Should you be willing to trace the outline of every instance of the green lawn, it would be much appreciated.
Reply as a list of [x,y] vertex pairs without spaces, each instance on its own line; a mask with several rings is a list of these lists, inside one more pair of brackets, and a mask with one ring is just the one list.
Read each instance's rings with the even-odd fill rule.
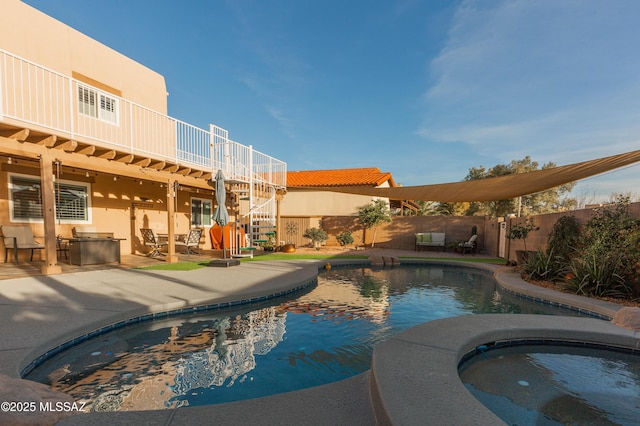
[[[292,260],[311,260],[342,259],[367,259],[369,256],[361,255],[339,255],[317,254],[297,254],[275,253],[271,253],[250,258],[242,258],[240,262],[263,261]],[[166,263],[136,268],[144,270],[162,270],[185,271],[206,267],[210,264],[208,260],[206,261],[195,261],[171,263]],[[400,259],[423,260],[435,260],[458,261],[473,263],[481,263],[504,264],[505,260],[500,258],[480,258],[468,257],[462,258],[458,257],[454,258],[435,258],[413,257],[400,257]]]

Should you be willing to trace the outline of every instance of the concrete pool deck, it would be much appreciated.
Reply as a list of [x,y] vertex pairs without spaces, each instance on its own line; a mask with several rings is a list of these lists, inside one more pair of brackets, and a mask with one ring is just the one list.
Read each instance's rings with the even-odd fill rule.
[[[77,414],[60,421],[60,425],[164,424],[169,425],[214,423],[221,424],[346,424],[354,425],[432,423],[450,423],[451,410],[462,416],[457,424],[477,423],[479,413],[492,414],[485,408],[460,410],[460,398],[473,398],[464,388],[451,366],[459,361],[460,350],[476,347],[477,338],[468,331],[491,332],[481,336],[488,338],[504,329],[513,335],[524,318],[513,320],[510,316],[494,315],[489,319],[461,317],[435,335],[443,338],[432,341],[434,334],[428,323],[410,330],[375,348],[372,371],[340,382],[290,393],[234,403],[156,411]],[[304,261],[250,262],[232,268],[204,268],[191,271],[148,271],[125,269],[112,269],[0,280],[0,334],[0,373],[16,378],[38,356],[67,341],[107,325],[149,313],[181,309],[196,305],[246,300],[282,293],[314,280],[318,269],[328,261]],[[508,268],[492,265],[474,266],[496,272],[499,283],[512,291],[547,300],[558,298],[560,303],[578,307],[610,317],[622,306],[556,292],[527,284]],[[640,339],[638,333],[616,327],[605,321],[593,319],[579,319],[555,322],[550,317],[541,321],[537,334],[555,336],[558,329],[582,330],[580,335],[615,335],[638,346]],[[459,386],[433,388],[439,382],[435,377],[447,378]],[[438,357],[448,356],[448,362],[426,362],[428,354]],[[384,255],[412,256],[412,251]],[[424,406],[433,407],[425,413]]]

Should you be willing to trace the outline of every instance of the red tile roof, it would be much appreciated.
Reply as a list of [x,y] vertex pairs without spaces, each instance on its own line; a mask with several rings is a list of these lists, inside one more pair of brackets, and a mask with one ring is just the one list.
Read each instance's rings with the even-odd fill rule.
[[388,181],[391,187],[395,186],[391,173],[387,172],[382,172],[377,168],[355,168],[353,169],[321,170],[299,171],[291,171],[287,172],[287,187],[321,187],[344,186],[369,186],[376,187]]

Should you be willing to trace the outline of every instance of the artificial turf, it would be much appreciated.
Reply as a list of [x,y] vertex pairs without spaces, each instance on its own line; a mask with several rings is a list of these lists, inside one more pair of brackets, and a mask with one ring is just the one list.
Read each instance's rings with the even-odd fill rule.
[[[313,254],[297,254],[275,253],[271,253],[249,258],[242,258],[240,262],[263,261],[294,260],[314,260],[337,259],[367,259],[369,256],[361,255],[347,255]],[[161,264],[141,267],[136,269],[151,270],[160,270],[187,271],[209,266],[209,260],[204,261],[191,261]],[[476,258],[472,257],[440,258],[408,257],[400,257],[400,259],[417,260],[433,260],[460,261],[472,263],[481,263],[504,264],[505,260],[500,258]]]

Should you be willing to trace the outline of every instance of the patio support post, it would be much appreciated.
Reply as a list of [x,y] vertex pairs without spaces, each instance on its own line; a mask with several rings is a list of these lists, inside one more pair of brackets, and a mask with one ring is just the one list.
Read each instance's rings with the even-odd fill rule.
[[[281,232],[281,201],[283,200],[284,196],[281,190],[276,190],[276,194],[275,198],[276,202],[276,233],[277,239],[276,244],[279,245],[279,241],[283,241],[283,235]],[[287,242],[285,239],[285,245]]]
[[167,210],[168,220],[167,224],[168,236],[167,254],[164,260],[169,263],[174,263],[178,261],[178,257],[175,251],[175,222],[176,200],[178,188],[178,182],[173,179],[169,179],[167,185]]
[[57,274],[61,273],[61,266],[57,264],[56,236],[55,223],[55,197],[53,161],[54,161],[47,149],[40,157],[41,190],[43,210],[44,232],[44,264],[41,269],[43,274],[48,275]]

